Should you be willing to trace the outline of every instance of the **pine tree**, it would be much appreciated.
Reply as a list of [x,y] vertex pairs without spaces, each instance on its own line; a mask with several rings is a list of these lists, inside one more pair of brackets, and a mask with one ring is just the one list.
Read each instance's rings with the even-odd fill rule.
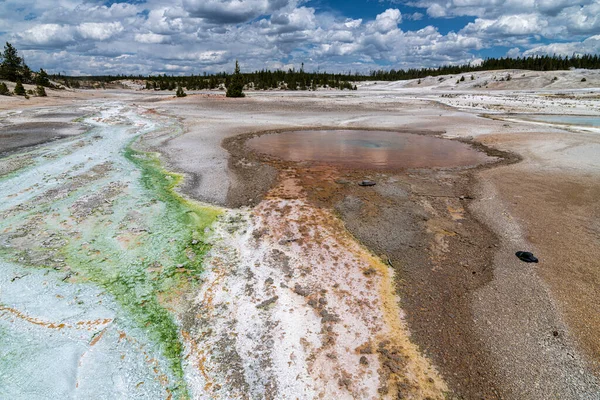
[[47,94],[45,90],[44,86],[38,85],[36,88],[36,95],[39,97],[47,97]]
[[26,93],[25,89],[22,84],[20,80],[17,80],[16,85],[14,89],[14,94],[24,96],[26,95]]
[[227,87],[226,97],[238,98],[245,97],[243,90],[244,83],[243,82],[243,78],[241,74],[239,64],[237,60],[236,61],[235,70],[233,74]]
[[10,96],[10,92],[7,86],[4,82],[0,82],[0,95]]
[[29,69],[24,63],[22,58],[18,56],[18,52],[14,46],[7,42],[4,48],[4,52],[2,54],[2,62],[0,65],[0,78],[7,79],[7,80],[16,82],[18,80],[22,79],[25,74],[26,76]]
[[44,87],[49,87],[50,83],[48,75],[43,69],[40,69],[40,71],[37,75],[36,80],[36,85]]
[[178,85],[176,93],[176,97],[186,97],[187,95],[184,91],[180,84]]

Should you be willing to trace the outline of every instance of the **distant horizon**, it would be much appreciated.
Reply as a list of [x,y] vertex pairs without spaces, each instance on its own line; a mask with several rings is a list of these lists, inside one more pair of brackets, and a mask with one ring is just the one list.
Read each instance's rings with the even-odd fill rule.
[[[300,69],[291,68],[287,70],[279,69],[266,69],[250,71],[241,71],[242,74],[248,75],[252,75],[263,72],[276,73],[288,73],[288,71],[295,73],[304,73],[308,75],[317,75],[321,74],[363,78],[369,77],[373,74],[389,74],[395,72],[400,73],[414,71],[435,73],[432,75],[459,74],[480,71],[509,70],[517,70],[546,71],[600,69],[599,54],[583,54],[563,57],[558,55],[538,55],[526,57],[503,57],[497,58],[491,57],[476,64],[452,65],[443,65],[432,67],[416,68],[404,70],[402,69],[396,70],[392,68],[372,70],[365,73],[360,73],[357,71],[341,71],[337,72],[323,71],[308,71]],[[517,62],[520,60],[524,61],[538,58],[542,59],[546,58],[561,59],[565,61],[576,59],[583,57],[592,57],[595,61],[592,67],[587,67],[567,66],[563,68],[559,67],[549,67],[542,69],[534,67],[527,68],[523,67],[521,68],[508,66],[502,67],[486,68],[485,64],[490,62],[495,63],[505,62],[509,64]],[[224,70],[215,72],[205,72],[198,74],[188,74],[176,75],[168,74],[146,75],[135,75],[120,73],[113,75],[64,75],[60,73],[50,74],[50,76],[68,78],[96,78],[100,77],[109,78],[114,78],[118,77],[135,79],[136,78],[160,78],[164,76],[171,78],[205,77],[231,75],[231,73]],[[449,71],[449,69],[457,69],[454,71]],[[416,79],[417,77],[405,79]]]
[[488,58],[546,55],[600,54],[600,0],[507,0],[498,5],[496,0],[179,0],[171,2],[164,0],[63,0],[59,2],[46,0],[5,0],[0,7],[0,41],[15,44],[31,69],[45,68],[49,73],[69,76],[152,75],[201,75],[205,73],[231,72],[235,60],[239,59],[243,71],[299,69],[303,62],[306,71],[353,72],[364,74],[372,70],[423,68],[476,63]]

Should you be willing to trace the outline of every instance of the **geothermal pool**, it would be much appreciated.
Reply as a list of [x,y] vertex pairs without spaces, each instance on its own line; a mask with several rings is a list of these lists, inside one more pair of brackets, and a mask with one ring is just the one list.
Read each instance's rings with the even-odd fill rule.
[[398,132],[355,130],[312,130],[310,131],[295,131],[273,134],[268,134],[253,138],[247,142],[247,146],[254,151],[288,161],[300,162],[305,161],[320,164],[334,164],[354,168],[376,169],[443,168],[474,166],[495,160],[465,143],[429,136]]
[[587,126],[600,127],[600,117],[594,116],[565,115],[529,115],[525,117],[526,119],[538,122],[554,123],[563,124],[583,126]]

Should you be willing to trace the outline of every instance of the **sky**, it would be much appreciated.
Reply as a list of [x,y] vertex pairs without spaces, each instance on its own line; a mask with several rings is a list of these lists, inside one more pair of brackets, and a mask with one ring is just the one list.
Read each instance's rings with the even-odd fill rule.
[[567,54],[600,53],[600,0],[128,0],[0,0],[0,41],[14,44],[32,69],[43,68],[50,72],[72,75],[147,74],[189,75],[233,70],[237,58],[243,71],[298,68],[303,64],[306,71],[365,72],[376,69],[404,69],[479,62],[486,57],[523,56],[539,54]]

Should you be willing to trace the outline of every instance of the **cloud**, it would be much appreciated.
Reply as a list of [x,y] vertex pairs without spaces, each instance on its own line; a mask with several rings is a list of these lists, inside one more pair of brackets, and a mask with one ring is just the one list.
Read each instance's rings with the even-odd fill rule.
[[21,34],[17,34],[17,37],[26,45],[36,45],[46,47],[50,47],[61,46],[72,43],[75,41],[74,29],[72,27],[55,24],[41,24],[27,30]]
[[99,23],[88,22],[80,24],[77,28],[77,31],[83,39],[89,39],[103,41],[108,39],[114,36],[119,33],[123,32],[124,28],[120,22],[106,23]]
[[135,16],[143,10],[139,5],[124,3],[115,3],[110,6],[102,5],[95,5],[87,3],[75,4],[71,7],[63,5],[56,6],[43,11],[39,17],[45,21],[62,24],[72,23],[75,15],[85,16],[85,22],[109,22]]
[[568,9],[574,10],[596,4],[598,4],[598,0],[402,0],[403,4],[427,10],[427,14],[433,18],[438,18],[464,16],[468,16],[491,19],[514,14],[529,14],[533,13],[548,16],[556,16]]
[[166,43],[170,42],[170,36],[158,34],[150,32],[151,33],[135,34],[135,41],[139,43],[152,44],[157,44]]
[[25,44],[32,46],[50,47],[63,46],[75,43],[79,39],[89,39],[99,41],[103,41],[108,39],[125,30],[120,22],[112,23],[83,23],[77,26],[53,24],[42,24],[28,30],[16,36]]
[[[342,13],[319,7],[327,3],[302,0],[150,0],[143,2],[102,3],[96,0],[5,0],[0,3],[0,39],[12,42],[25,54],[31,67],[77,74],[132,73],[185,73],[218,72],[231,67],[235,59],[239,59],[244,70],[297,67],[304,62],[306,70],[346,71],[350,68],[365,72],[379,68],[407,68],[468,63],[481,58],[480,50],[509,48],[508,55],[597,52],[600,32],[600,0],[379,0],[390,7],[374,17],[349,18]],[[421,29],[403,30],[403,20],[419,21]],[[465,23],[453,18],[468,15],[470,22]],[[443,34],[438,27],[440,17],[445,19]],[[403,14],[406,4],[417,8]]]
[[316,28],[315,9],[313,8],[299,7],[301,8],[295,8],[290,11],[284,11],[273,14],[270,19],[270,33],[286,33],[307,30]]
[[515,15],[503,16],[494,20],[477,18],[475,22],[467,24],[461,31],[462,33],[492,36],[517,36],[541,34],[548,25],[547,21],[534,14],[528,14],[526,15]]
[[435,3],[428,6],[426,11],[428,16],[435,18],[438,18],[445,17],[447,14],[446,8],[439,4]]
[[520,56],[521,54],[520,48],[519,47],[515,47],[506,52],[506,56],[511,58],[515,58]]
[[217,24],[222,23],[228,24],[245,22],[278,10],[289,4],[287,0],[183,0],[184,9],[189,12],[191,16],[205,19],[208,22]]
[[401,12],[397,9],[388,9],[384,12],[376,16],[376,19],[372,25],[376,31],[381,33],[385,33],[397,28],[398,24],[400,24],[402,20],[402,16]]
[[526,56],[551,54],[555,54],[565,56],[589,54],[596,54],[600,53],[600,35],[596,35],[588,38],[581,42],[555,43],[533,47],[523,53]]

